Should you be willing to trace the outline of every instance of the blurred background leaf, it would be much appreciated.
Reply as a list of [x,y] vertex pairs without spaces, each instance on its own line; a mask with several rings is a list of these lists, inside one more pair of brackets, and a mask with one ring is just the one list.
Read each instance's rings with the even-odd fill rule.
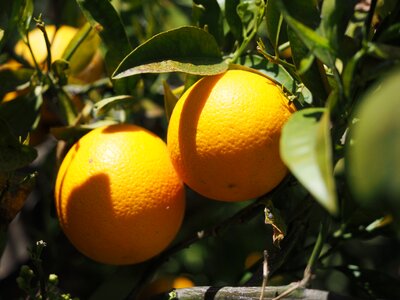
[[351,132],[351,140],[347,149],[348,161],[348,174],[349,184],[360,205],[376,209],[392,211],[397,217],[400,217],[398,213],[400,206],[400,174],[398,173],[400,169],[400,158],[398,150],[400,146],[400,123],[398,117],[400,110],[400,99],[398,91],[398,83],[400,79],[400,73],[398,69],[367,90],[356,111],[353,117],[355,123]]

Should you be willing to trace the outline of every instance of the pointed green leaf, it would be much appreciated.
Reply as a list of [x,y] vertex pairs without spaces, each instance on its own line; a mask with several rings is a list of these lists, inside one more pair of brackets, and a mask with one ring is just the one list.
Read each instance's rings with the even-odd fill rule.
[[284,18],[287,23],[297,35],[299,38],[310,51],[324,63],[333,69],[335,66],[334,52],[330,45],[330,41],[325,37],[320,34],[313,28],[308,26],[303,22],[298,20],[290,14],[283,0],[277,0],[277,4]]
[[3,36],[0,40],[0,51],[6,43],[9,37],[15,33],[15,29],[20,21],[21,14],[20,10],[24,5],[24,0],[16,0],[12,1],[0,1],[0,26],[3,31]]
[[[302,81],[306,87],[310,90],[313,95],[317,105],[321,105],[325,101],[327,97],[327,93],[324,86],[317,61],[313,58],[316,58],[292,28],[287,29],[289,40],[291,45],[292,53],[292,59],[298,71],[299,69],[299,75]],[[305,62],[309,63],[305,68],[304,64]]]
[[229,26],[230,30],[235,38],[236,40],[241,41],[242,39],[242,25],[241,20],[237,12],[237,7],[240,2],[240,0],[231,0],[229,1],[225,1],[225,18]]
[[21,35],[21,36],[25,37],[25,33],[29,30],[33,14],[34,9],[34,5],[32,0],[24,0],[22,4],[19,8],[20,9],[19,13],[18,22],[18,28]]
[[99,34],[107,50],[106,57],[106,64],[109,74],[112,74],[121,61],[132,49],[129,42],[128,38],[121,20],[119,16],[110,1],[106,0],[76,0],[86,18],[90,24]]
[[200,28],[207,28],[207,31],[212,34],[218,43],[222,43],[224,34],[223,29],[223,22],[221,10],[220,6],[216,0],[193,0],[194,4],[193,8],[193,12],[194,18],[198,20],[198,24]]
[[337,204],[335,188],[335,184],[333,176],[332,155],[330,132],[329,112],[323,108],[307,108],[294,113],[282,130],[280,145],[281,156],[283,160],[293,174],[325,209],[326,209],[332,214],[337,214]]
[[132,103],[133,97],[129,95],[118,95],[120,96],[116,96],[103,99],[98,102],[93,106],[95,110],[98,115],[103,114],[109,110],[117,105],[125,104],[128,103]]
[[274,1],[269,1],[267,2],[266,11],[266,21],[268,37],[272,46],[273,46],[275,50],[276,52],[278,45],[279,47],[279,36],[283,20],[280,12],[276,2]]
[[357,1],[353,0],[341,1],[343,0],[324,0],[322,5],[321,14],[321,23],[318,29],[319,33],[330,41],[330,46],[337,52],[340,50],[340,46],[344,39],[344,35],[351,17],[353,16],[354,11],[354,7]]
[[72,143],[76,141],[84,135],[94,129],[99,127],[111,125],[116,124],[116,122],[112,120],[100,120],[90,124],[70,126],[54,127],[53,126],[50,130],[51,134],[58,140],[64,140]]
[[212,75],[224,72],[228,66],[223,60],[218,46],[213,36],[207,32],[197,27],[185,26],[158,34],[146,41],[131,52],[121,63],[113,74],[113,78],[116,79],[143,73],[182,72],[198,75]]

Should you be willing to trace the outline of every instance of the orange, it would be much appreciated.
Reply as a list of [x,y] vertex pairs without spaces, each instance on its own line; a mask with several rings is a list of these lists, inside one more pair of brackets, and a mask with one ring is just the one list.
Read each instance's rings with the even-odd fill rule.
[[185,197],[184,188],[170,161],[165,143],[154,134],[138,126],[120,124],[103,127],[93,130],[84,136],[69,150],[60,167],[57,177],[55,189],[55,201],[57,213],[62,229],[73,245],[85,255],[98,262],[118,265],[139,263],[154,257],[166,248],[175,237],[179,229],[184,215],[185,205]]
[[[103,58],[99,51],[100,41],[100,37],[92,31],[80,45],[72,56],[69,62],[70,72],[70,81],[73,83],[85,83],[94,81],[100,78],[104,70]],[[71,41],[79,31],[79,29],[68,25],[63,25],[58,28],[54,25],[46,25],[45,30],[51,45],[50,50],[52,63],[57,60],[62,58]],[[29,40],[35,60],[41,68],[46,69],[46,60],[48,53],[43,33],[39,28],[35,28],[28,33]],[[17,55],[23,57],[31,66],[35,66],[33,57],[28,47],[23,40],[19,40],[15,46],[14,50]]]
[[177,103],[171,116],[168,131],[167,143],[173,165],[182,179],[189,187],[208,198],[225,201],[243,201],[260,196],[272,190],[286,176],[287,170],[279,155],[279,141],[282,127],[291,115],[295,109],[286,97],[280,87],[266,77],[257,73],[243,70],[229,70],[222,74],[202,78],[184,93]]
[[[63,53],[67,47],[69,43],[78,31],[78,29],[70,26],[65,25],[61,26],[57,31],[56,25],[46,25],[45,28],[48,37],[51,44],[50,48],[52,57],[52,62],[62,57]],[[29,39],[30,44],[35,58],[38,64],[44,64],[48,54],[45,41],[44,36],[42,32],[38,27],[28,33]],[[14,51],[17,55],[21,56],[32,66],[34,66],[34,61],[27,45],[21,40],[15,45]]]

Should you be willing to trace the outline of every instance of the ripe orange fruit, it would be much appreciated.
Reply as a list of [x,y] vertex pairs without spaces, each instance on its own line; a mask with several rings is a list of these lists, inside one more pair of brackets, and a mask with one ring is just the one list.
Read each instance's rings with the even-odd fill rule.
[[167,247],[177,234],[184,216],[185,204],[184,188],[169,159],[165,143],[154,134],[138,126],[122,124],[103,127],[93,130],[81,138],[68,152],[60,167],[57,177],[55,191],[55,201],[57,213],[62,229],[73,245],[85,255],[99,262],[118,265],[142,262],[158,254]]
[[294,107],[285,96],[280,87],[266,77],[257,73],[241,70],[229,70],[222,74],[203,78],[186,91],[177,103],[171,116],[168,131],[167,143],[173,165],[182,179],[190,188],[207,197],[218,200],[227,201],[242,201],[260,196],[274,188],[284,177],[287,170],[280,158],[279,151],[279,143],[281,128],[294,111]]

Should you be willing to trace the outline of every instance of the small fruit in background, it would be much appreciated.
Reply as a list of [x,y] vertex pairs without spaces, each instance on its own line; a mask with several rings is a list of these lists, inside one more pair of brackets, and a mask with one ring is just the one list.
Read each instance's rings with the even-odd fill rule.
[[[100,52],[99,48],[101,40],[97,34],[92,31],[88,35],[83,41],[69,60],[70,66],[70,76],[69,80],[73,83],[92,82],[102,77],[104,72],[104,65],[103,58]],[[80,29],[67,25],[63,25],[58,28],[54,25],[46,25],[45,30],[51,45],[50,50],[52,63],[57,60],[63,58],[64,53],[73,38],[78,34]],[[38,27],[28,33],[29,42],[31,46],[33,55],[36,61],[41,68],[45,69],[48,52],[43,33]],[[14,51],[16,55],[20,56],[25,60],[33,67],[36,65],[29,49],[22,39],[15,46]]]

